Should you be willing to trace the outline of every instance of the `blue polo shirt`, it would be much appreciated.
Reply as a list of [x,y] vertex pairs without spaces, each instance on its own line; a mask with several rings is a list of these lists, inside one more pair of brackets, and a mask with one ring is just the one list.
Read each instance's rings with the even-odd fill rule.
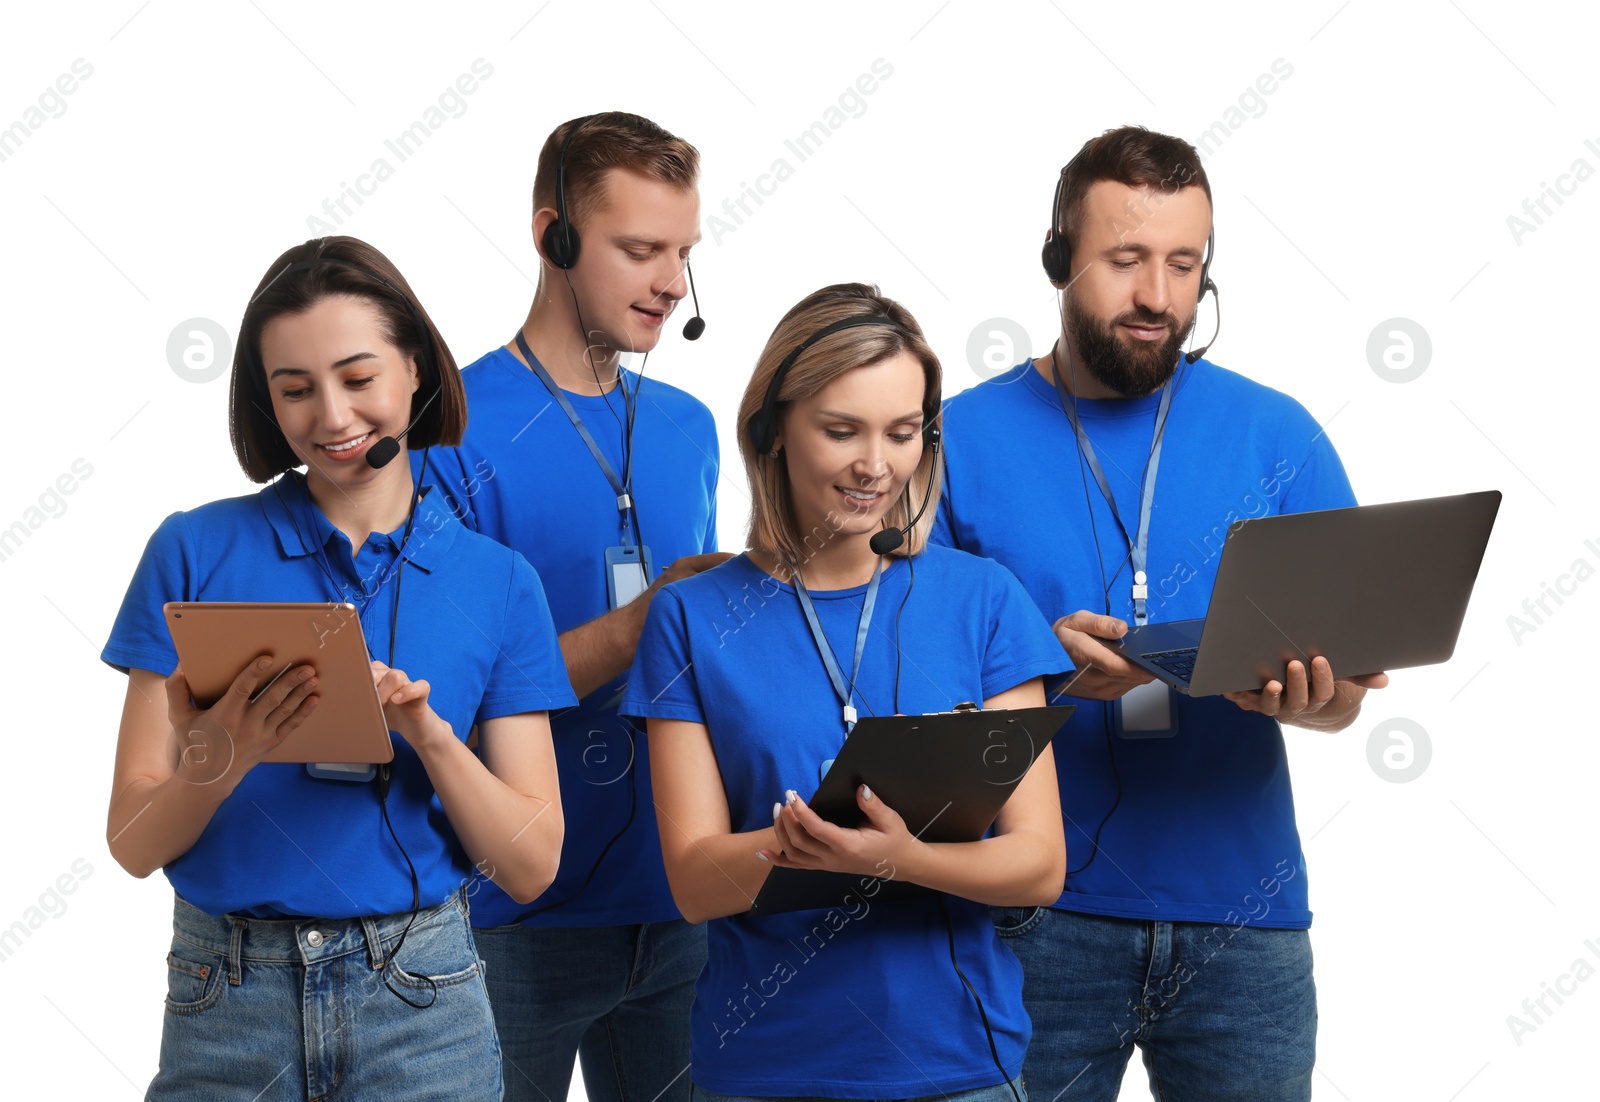
[[[557,632],[565,632],[607,613],[604,549],[620,544],[619,516],[612,488],[573,425],[534,372],[502,346],[462,370],[470,413],[466,435],[459,449],[432,449],[427,478],[443,493],[464,525],[514,549],[531,561],[546,585]],[[649,748],[644,732],[617,715],[614,703],[626,673],[585,697],[577,707],[551,718],[567,829],[557,879],[532,906],[517,903],[487,880],[474,888],[473,925],[607,926],[662,921],[679,917],[665,879],[649,778]],[[642,535],[658,574],[677,558],[716,550],[716,488],[720,471],[714,419],[705,405],[677,388],[647,377],[639,390],[633,437],[633,494]],[[608,396],[566,394],[620,479],[623,473],[625,403],[615,389]],[[631,395],[640,377],[625,369],[621,379]]]
[[[1085,699],[1055,742],[1070,869],[1086,863],[1097,824],[1107,815],[1096,860],[1068,879],[1057,907],[1089,913],[1166,921],[1235,922],[1245,917],[1258,926],[1304,929],[1312,921],[1283,738],[1276,720],[1242,710],[1222,697],[1195,698],[1174,694],[1179,730],[1173,738],[1108,739],[1112,716],[1106,703]],[[949,400],[943,413],[948,483],[933,535],[936,541],[995,559],[1012,569],[1050,621],[1082,609],[1134,621],[1126,543],[1091,474],[1080,475],[1077,441],[1052,384],[1028,361]],[[1328,436],[1294,399],[1202,359],[1179,372],[1163,441],[1149,530],[1148,579],[1151,623],[1204,617],[1228,527],[1239,519],[1354,505],[1352,489]],[[1125,521],[1134,526],[1160,395],[1135,400],[1079,401],[1078,411]]]
[[[708,964],[699,978],[691,1016],[693,1081],[711,1092],[742,1096],[804,1095],[849,1098],[905,1098],[972,1089],[1000,1082],[977,1009],[952,966],[946,925],[935,900],[881,902],[866,888],[832,908],[762,916],[736,915],[708,922]],[[809,799],[820,783],[822,763],[836,756],[845,738],[840,705],[794,591],[741,555],[711,571],[669,585],[654,599],[622,709],[627,714],[705,724],[712,741],[735,833],[771,826],[773,805],[790,787]],[[1056,674],[1069,664],[1048,625],[1015,578],[997,563],[934,546],[913,560],[896,559],[884,569],[857,682],[856,703],[861,715],[947,711],[963,701],[981,701],[1037,677]],[[1032,1030],[1021,1000],[1021,967],[996,934],[986,906],[946,896],[958,962],[982,1000],[1006,1074],[1016,1076]],[[848,675],[866,586],[812,593],[821,627]]]
[[[501,716],[563,708],[574,702],[539,578],[524,559],[493,541],[465,530],[431,493],[419,503],[412,531],[402,552],[403,529],[370,536],[353,558],[351,543],[314,504],[298,471],[252,495],[223,500],[167,517],[149,541],[101,656],[119,671],[138,668],[169,676],[178,661],[161,609],[167,601],[290,602],[350,601],[360,609],[362,629],[373,657],[387,662],[397,556],[405,557],[394,666],[430,684],[429,704],[464,741],[473,724]],[[181,897],[211,915],[350,917],[407,912],[412,902],[409,868],[381,821],[377,784],[315,779],[302,764],[262,763],[252,768],[216,812],[195,845],[164,868]],[[442,902],[474,876],[423,766],[401,736],[392,734],[395,749],[388,805],[394,828],[416,867],[424,907]]]

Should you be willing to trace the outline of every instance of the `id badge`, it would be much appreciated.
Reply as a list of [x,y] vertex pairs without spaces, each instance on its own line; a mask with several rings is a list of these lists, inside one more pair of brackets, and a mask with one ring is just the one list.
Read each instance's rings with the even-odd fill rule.
[[605,549],[604,562],[609,608],[615,610],[627,604],[648,588],[653,573],[649,548],[641,546],[613,546]]
[[1174,692],[1165,683],[1158,680],[1137,686],[1113,702],[1113,713],[1117,734],[1126,739],[1170,738],[1178,734],[1178,716]]

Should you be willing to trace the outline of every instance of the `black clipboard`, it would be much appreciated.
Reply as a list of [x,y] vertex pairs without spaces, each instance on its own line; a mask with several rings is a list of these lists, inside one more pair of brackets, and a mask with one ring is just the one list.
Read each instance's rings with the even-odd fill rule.
[[[982,838],[1035,760],[1076,709],[1071,705],[984,711],[965,703],[949,713],[862,717],[808,803],[822,819],[843,827],[857,827],[866,821],[855,796],[862,783],[903,817],[914,836],[929,842],[968,842]],[[748,913],[758,915],[837,906],[849,894],[865,894],[882,901],[933,895],[931,890],[918,885],[855,874],[775,868],[768,875]]]

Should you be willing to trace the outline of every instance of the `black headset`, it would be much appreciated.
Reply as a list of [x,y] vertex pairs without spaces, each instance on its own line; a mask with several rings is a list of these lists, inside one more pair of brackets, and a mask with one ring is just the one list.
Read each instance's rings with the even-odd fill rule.
[[[758,454],[772,453],[778,433],[777,402],[783,381],[798,358],[814,344],[835,333],[860,326],[881,325],[889,327],[909,339],[915,339],[915,334],[888,316],[877,314],[861,314],[839,319],[808,336],[781,361],[770,382],[762,405],[747,426],[748,438]],[[874,554],[885,555],[897,549],[922,517],[932,499],[932,481],[923,504],[904,528],[890,528],[873,535],[871,546]],[[943,436],[938,423],[940,400],[936,394],[929,403],[926,394],[927,388],[925,379],[923,442],[936,457]]]
[[[557,218],[547,226],[541,238],[541,243],[546,257],[558,270],[569,271],[575,267],[581,250],[581,237],[569,217],[565,179],[565,158],[573,139],[586,124],[598,116],[590,115],[577,120],[570,128],[562,143],[558,156],[556,179],[556,204]],[[685,324],[682,335],[689,340],[696,340],[703,334],[706,322],[699,315],[697,294],[691,267],[686,259],[684,266],[694,306],[694,314]]]
[[[877,314],[862,314],[845,317],[829,324],[807,337],[785,357],[773,374],[761,407],[746,426],[748,438],[758,454],[772,452],[778,433],[778,420],[776,408],[780,391],[787,374],[803,353],[824,338],[851,328],[870,325],[882,325],[893,329],[909,339],[916,339],[915,334],[888,316]],[[925,443],[935,448],[939,446],[941,435],[936,423],[940,399],[935,395],[931,404],[925,398],[923,410],[926,424],[923,432]]]
[[[1071,248],[1066,232],[1060,225],[1066,178],[1072,167],[1087,149],[1087,145],[1060,171],[1052,202],[1051,225],[1041,251],[1041,261],[1048,278],[1054,283],[1065,283],[1070,280],[1071,266]],[[1208,292],[1216,294],[1217,290],[1208,273],[1214,254],[1214,226],[1207,240],[1205,256],[1202,262],[1200,288],[1196,305]]]
[[581,238],[569,219],[565,181],[565,159],[572,140],[595,115],[582,117],[572,125],[560,148],[557,165],[556,186],[556,201],[557,219],[548,225],[540,239],[547,259],[560,270],[570,270],[575,266],[581,249]]

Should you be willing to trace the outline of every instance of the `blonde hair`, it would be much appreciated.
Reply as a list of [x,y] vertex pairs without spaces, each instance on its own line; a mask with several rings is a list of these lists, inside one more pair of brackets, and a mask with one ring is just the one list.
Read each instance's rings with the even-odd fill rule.
[[862,324],[829,334],[800,352],[784,374],[773,405],[774,428],[781,424],[792,403],[814,394],[850,370],[877,364],[898,354],[909,353],[922,364],[925,380],[923,403],[923,452],[903,494],[883,514],[884,527],[905,528],[914,514],[911,503],[927,500],[926,511],[894,554],[908,556],[922,552],[934,522],[942,480],[942,465],[927,436],[938,418],[943,369],[910,312],[869,284],[850,283],[827,286],[806,297],[786,314],[769,337],[745,391],[738,410],[738,444],[751,487],[752,509],[747,539],[750,548],[771,554],[790,570],[803,565],[834,534],[818,526],[804,533],[797,518],[785,460],[758,450],[751,431],[781,363],[810,338],[828,326],[850,317],[877,316],[893,324]]

